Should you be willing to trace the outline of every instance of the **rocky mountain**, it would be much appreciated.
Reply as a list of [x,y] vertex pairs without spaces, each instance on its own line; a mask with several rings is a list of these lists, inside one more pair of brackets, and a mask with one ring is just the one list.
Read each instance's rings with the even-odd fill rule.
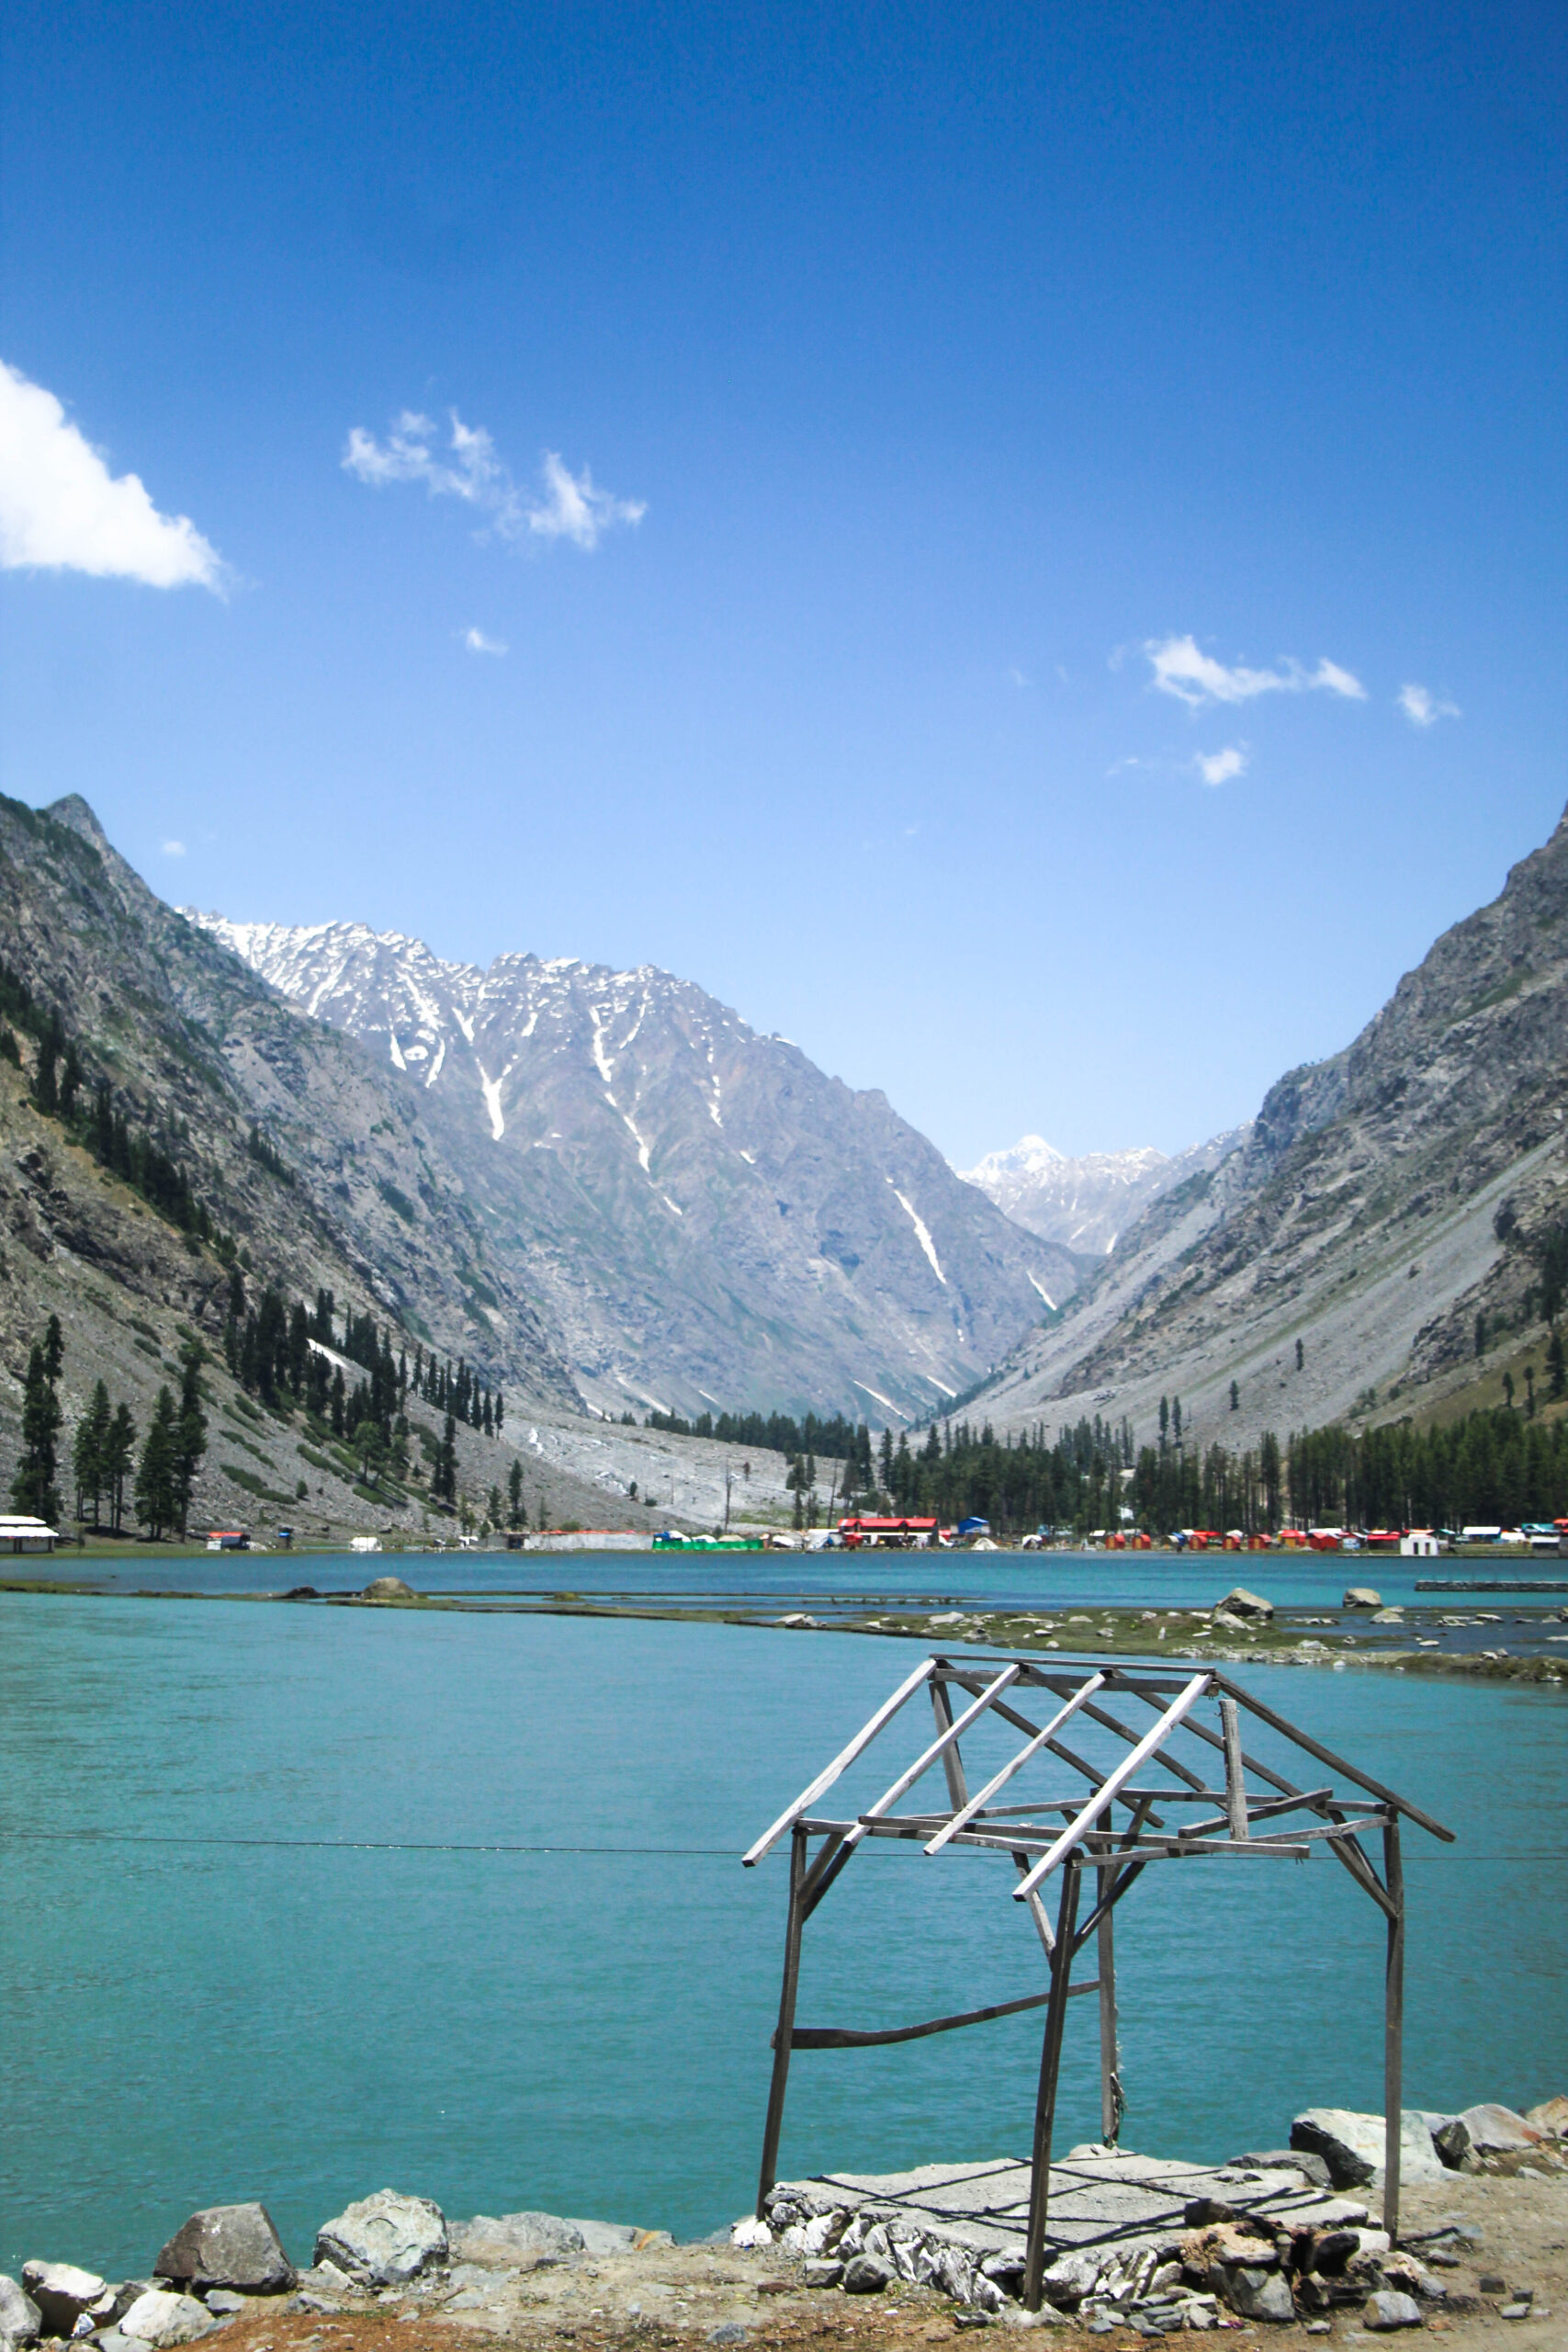
[[874,1091],[856,1091],[821,1072],[787,1039],[761,1035],[697,987],[650,967],[632,972],[513,953],[482,969],[440,959],[418,940],[348,922],[298,928],[192,914],[192,923],[248,964],[303,1015],[352,1035],[409,1109],[483,1231],[485,1264],[533,1301],[584,1396],[605,1411],[760,1405],[852,1411],[874,1420],[925,1416],[985,1374],[1028,1329],[1073,1293],[1081,1269],[1073,1252],[1015,1226]]
[[985,1192],[1010,1218],[1040,1236],[1083,1254],[1107,1255],[1145,1206],[1194,1174],[1208,1172],[1246,1141],[1249,1130],[1243,1125],[1172,1157],[1149,1148],[1068,1158],[1038,1136],[1027,1136],[1012,1148],[989,1154],[963,1178]]
[[[440,1161],[413,1097],[349,1037],[299,1018],[241,959],[160,901],[108,844],[86,804],[74,796],[42,812],[0,798],[0,961],[59,1022],[81,1066],[84,1100],[104,1080],[130,1134],[156,1145],[239,1254],[233,1263],[251,1299],[268,1283],[291,1300],[332,1289],[340,1312],[372,1313],[408,1340],[467,1361],[524,1407],[574,1417],[582,1403],[533,1305],[487,1257],[484,1221]],[[36,1104],[37,1041],[0,1026],[0,1469],[7,1481],[27,1350],[52,1311],[64,1329],[66,1424],[100,1373],[131,1406],[140,1427],[185,1338],[200,1336],[215,1359],[231,1294],[231,1264],[199,1231],[180,1228]],[[201,1506],[238,1513],[264,1494],[281,1508],[303,1475],[295,1445],[235,1394],[216,1360],[208,1377],[231,1404],[236,1432],[226,1455],[239,1476],[225,1480],[215,1446]],[[334,1470],[327,1476],[333,1508],[351,1523],[379,1523]]]
[[1499,897],[1445,933],[1349,1047],[1277,1081],[1236,1150],[1159,1193],[1055,1326],[1026,1341],[986,1394],[986,1410],[1006,1426],[1111,1405],[1148,1435],[1162,1391],[1180,1394],[1190,1433],[1235,1443],[1346,1416],[1359,1420],[1431,1409],[1458,1394],[1490,1396],[1505,1367],[1541,1366],[1543,1268],[1568,1242],[1568,814],[1546,843],[1513,868]]

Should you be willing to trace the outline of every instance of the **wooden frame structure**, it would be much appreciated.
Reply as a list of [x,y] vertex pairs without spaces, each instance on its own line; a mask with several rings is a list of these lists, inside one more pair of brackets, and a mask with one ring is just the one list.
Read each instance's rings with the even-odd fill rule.
[[[1400,1846],[1401,1816],[1448,1843],[1454,1834],[1213,1669],[1025,1657],[932,1656],[924,1659],[741,1859],[751,1868],[786,1834],[790,1839],[789,1894],[783,1975],[758,2195],[759,2216],[774,2184],[790,2061],[795,2050],[866,2047],[906,2041],[1042,2007],[1046,2010],[1036,2099],[1023,2292],[1026,2308],[1040,2308],[1046,2253],[1051,2150],[1066,2006],[1074,1996],[1099,1995],[1102,2138],[1113,2144],[1119,2126],[1113,1922],[1114,1908],[1153,1861],[1202,1859],[1306,1860],[1316,1845],[1328,1850],[1384,1916],[1386,1934],[1384,2021],[1384,2228],[1398,2239],[1404,1903]],[[1028,1909],[1049,1963],[1046,1991],[906,2027],[876,2030],[802,2028],[795,2024],[804,1925],[867,1838],[918,1841],[928,1857],[966,1849],[1010,1855],[1020,1876],[1010,1894]],[[934,1720],[933,1735],[868,1809],[844,1819],[820,1815],[818,1803],[910,1702],[925,1691]],[[1251,1716],[1359,1792],[1342,1796],[1330,1782],[1301,1787],[1243,1747],[1243,1714]],[[1025,1735],[1023,1745],[972,1794],[960,1751],[964,1737],[987,1718]],[[1078,1777],[1068,1792],[998,1802],[1021,1772],[1051,1758]],[[1066,1736],[1077,1723],[1078,1739],[1090,1723],[1126,1749],[1107,1769],[1089,1759]],[[940,1764],[948,1803],[938,1810],[897,1810],[918,1781]],[[1073,1962],[1094,1941],[1098,1973],[1086,1983],[1071,1983]],[[1058,1871],[1061,1886],[1053,1922],[1039,1890]],[[1382,1877],[1361,1839],[1381,1832]],[[1079,1919],[1084,1874],[1093,1873],[1093,1906]],[[1122,1719],[1126,1703],[1153,1712],[1152,1724]],[[1035,1693],[1038,1722],[1020,1708]],[[1216,1702],[1216,1724],[1201,1715]]]

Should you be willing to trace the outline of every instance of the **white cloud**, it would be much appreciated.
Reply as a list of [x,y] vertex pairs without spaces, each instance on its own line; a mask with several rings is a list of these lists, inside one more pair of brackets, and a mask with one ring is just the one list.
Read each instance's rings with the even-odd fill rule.
[[162,852],[165,856],[183,857],[186,854],[186,846],[181,840],[170,839],[162,842]]
[[636,526],[646,513],[646,502],[622,500],[594,485],[587,467],[575,476],[555,451],[544,451],[541,463],[543,495],[520,489],[486,429],[468,427],[451,411],[446,448],[438,453],[439,429],[432,419],[407,410],[396,419],[384,444],[358,425],[351,429],[342,462],[361,481],[377,488],[401,481],[423,481],[431,496],[454,496],[485,514],[488,527],[503,538],[565,538],[585,550],[594,549],[604,532],[617,525]]
[[1196,710],[1210,703],[1239,704],[1268,693],[1323,690],[1347,699],[1366,700],[1366,690],[1352,673],[1325,658],[1311,672],[1292,657],[1274,669],[1259,670],[1241,666],[1228,667],[1201,651],[1191,634],[1145,642],[1145,650],[1152,665],[1155,686]]
[[1245,773],[1248,765],[1249,752],[1246,744],[1227,747],[1213,754],[1198,754],[1193,763],[1203,783],[1212,787],[1218,786]]
[[161,589],[197,583],[220,593],[225,577],[221,559],[188,519],[160,514],[137,474],[112,477],[104,458],[68,419],[56,396],[0,360],[0,569],[72,570],[100,577],[127,577]]
[[476,626],[471,626],[464,632],[463,641],[468,650],[476,654],[503,657],[509,650],[506,642],[488,636]]
[[1403,685],[1397,697],[1398,706],[1414,724],[1422,729],[1428,728],[1443,718],[1458,718],[1461,715],[1458,706],[1450,702],[1435,698],[1427,687],[1412,683]]

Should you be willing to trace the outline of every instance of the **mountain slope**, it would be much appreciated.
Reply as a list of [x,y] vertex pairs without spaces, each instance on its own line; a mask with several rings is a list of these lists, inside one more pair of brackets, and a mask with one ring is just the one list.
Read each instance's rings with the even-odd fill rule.
[[963,1178],[983,1191],[1013,1220],[1040,1236],[1082,1253],[1109,1254],[1145,1205],[1193,1175],[1210,1170],[1245,1141],[1249,1130],[1241,1126],[1172,1157],[1149,1148],[1072,1157],[1062,1154],[1038,1136],[1027,1136],[1012,1148],[989,1154]]
[[1190,1430],[1235,1442],[1343,1415],[1424,1408],[1476,1378],[1475,1315],[1482,1314],[1488,1345],[1532,1343],[1542,1238],[1568,1214],[1568,815],[1546,843],[1513,869],[1500,896],[1443,935],[1349,1048],[1275,1083],[1242,1146],[1219,1166],[1166,1193],[1144,1214],[1057,1328],[1022,1346],[986,1396],[992,1417],[1010,1425],[1034,1419],[1048,1401],[1112,1401],[1147,1432],[1162,1391],[1180,1393]]
[[651,1403],[699,1412],[716,1402],[919,1416],[971,1385],[1077,1283],[1074,1256],[1016,1227],[874,1091],[858,1092],[824,1075],[789,1041],[761,1035],[697,987],[651,967],[623,974],[573,961],[504,955],[486,970],[440,960],[419,941],[351,923],[299,928],[193,917],[314,1019],[347,1031],[365,1045],[418,1114],[485,1226],[487,1260],[538,1300],[584,1394],[608,1411]]

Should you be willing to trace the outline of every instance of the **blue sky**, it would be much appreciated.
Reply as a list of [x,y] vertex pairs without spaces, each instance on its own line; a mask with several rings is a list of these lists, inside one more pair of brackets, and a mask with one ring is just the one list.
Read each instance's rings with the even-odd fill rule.
[[86,7],[14,0],[6,31],[1,516],[4,788],[35,804],[77,789],[163,893],[250,919],[361,918],[479,962],[508,947],[676,969],[857,1085],[876,1085],[961,1164],[1033,1128],[1068,1149],[1183,1144],[1248,1114],[1280,1070],[1344,1044],[1441,928],[1489,896],[1563,808],[1563,18],[1550,6],[658,8]]

